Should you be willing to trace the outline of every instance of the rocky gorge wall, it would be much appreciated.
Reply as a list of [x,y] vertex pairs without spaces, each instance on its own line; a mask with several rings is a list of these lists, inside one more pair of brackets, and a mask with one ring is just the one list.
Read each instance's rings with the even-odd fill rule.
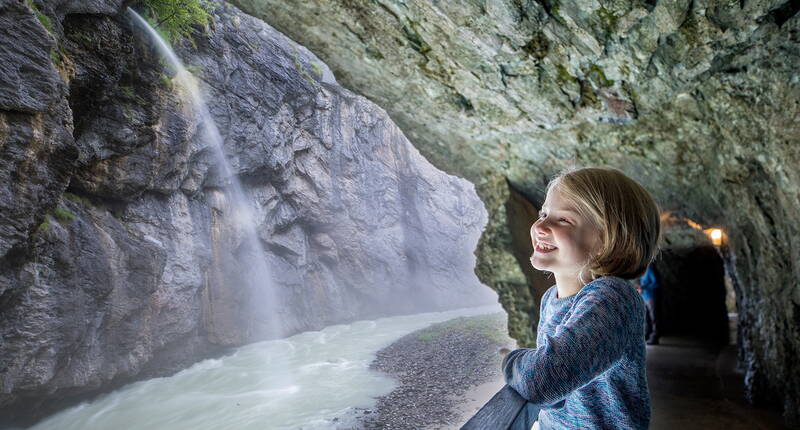
[[619,168],[651,190],[662,208],[706,227],[717,226],[726,230],[725,268],[734,283],[739,314],[740,365],[744,368],[750,400],[783,407],[787,425],[800,428],[800,374],[792,366],[800,357],[800,265],[798,145],[800,138],[800,4],[787,0],[612,0],[520,0],[437,2],[419,0],[335,1],[233,0],[242,9],[262,18],[313,51],[329,64],[342,84],[383,106],[422,153],[438,167],[473,181],[490,214],[479,247],[478,275],[497,291],[509,317],[509,332],[523,345],[533,344],[538,296],[543,283],[521,268],[527,259],[515,237],[526,237],[532,219],[521,220],[542,202],[546,180],[565,166],[604,165]]
[[[207,91],[209,108],[222,133],[226,155],[254,208],[257,230],[273,278],[252,289],[240,276],[242,232],[232,217],[224,178],[190,104],[145,35],[124,16],[124,2],[34,1],[0,0],[0,418],[0,424],[36,418],[64,404],[136,379],[167,373],[232,346],[356,319],[493,303],[497,298],[474,276],[474,248],[488,217],[471,183],[439,171],[423,158],[381,108],[339,86],[324,63],[276,30],[228,5],[217,3],[210,26],[177,44],[178,53]],[[276,288],[281,303],[264,303],[264,285]],[[266,327],[276,319],[281,327]]]

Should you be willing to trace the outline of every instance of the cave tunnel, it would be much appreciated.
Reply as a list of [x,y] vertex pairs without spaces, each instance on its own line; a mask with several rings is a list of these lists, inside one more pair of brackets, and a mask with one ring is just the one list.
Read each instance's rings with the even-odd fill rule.
[[709,343],[726,344],[729,339],[729,315],[734,318],[733,322],[735,328],[735,309],[728,309],[726,301],[727,297],[723,262],[717,249],[711,245],[701,245],[694,248],[686,249],[668,247],[664,249],[655,264],[656,269],[660,276],[661,285],[658,310],[659,330],[662,336],[674,336],[695,337]]
[[[800,429],[800,268],[800,174],[800,37],[800,1],[748,1],[426,1],[150,0],[91,2],[0,0],[0,324],[0,427],[14,419],[37,420],[60,408],[134,381],[169,374],[229,348],[286,335],[379,316],[500,302],[508,333],[519,347],[534,348],[541,297],[553,283],[552,277],[531,267],[529,229],[544,199],[543,190],[551,177],[574,166],[609,166],[624,172],[651,192],[663,213],[664,238],[654,266],[661,280],[657,309],[660,343],[646,346],[654,428]],[[167,3],[214,7],[213,14],[194,7],[170,36],[187,73],[172,73],[144,31],[130,22],[126,8],[151,9],[153,22],[169,22],[153,6]],[[277,294],[241,289],[224,281],[249,267],[229,250],[256,248],[275,274],[261,277]],[[242,194],[254,208],[253,235],[236,225],[225,189],[233,177],[243,180]],[[186,99],[180,79],[192,76],[207,92],[207,118],[197,119],[198,102]],[[240,235],[256,246],[240,248]],[[323,361],[312,368],[344,363]]]
[[[763,402],[754,407],[749,401],[744,381],[745,371],[741,355],[742,346],[737,341],[739,330],[736,293],[733,280],[726,271],[726,258],[730,258],[729,233],[720,228],[704,227],[691,219],[677,217],[665,209],[661,216],[663,236],[659,251],[652,265],[659,283],[656,293],[657,321],[660,338],[657,345],[648,345],[648,376],[653,404],[653,429],[694,428],[699,421],[707,429],[752,428],[784,428],[779,407]],[[543,294],[554,282],[551,275],[532,268],[528,258],[533,249],[528,237],[530,227],[543,201],[541,194],[527,193],[508,181],[508,199],[505,206],[514,253],[528,281],[526,285],[519,287],[514,297],[530,297],[538,304]],[[530,321],[537,322],[539,307],[529,309]]]

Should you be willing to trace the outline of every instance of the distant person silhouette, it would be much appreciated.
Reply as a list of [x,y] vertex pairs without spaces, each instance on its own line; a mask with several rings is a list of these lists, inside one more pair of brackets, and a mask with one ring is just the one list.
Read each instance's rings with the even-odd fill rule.
[[657,302],[659,283],[657,273],[652,264],[647,267],[645,274],[640,278],[638,282],[640,286],[641,293],[646,305],[646,328],[645,333],[646,343],[650,345],[658,345],[660,336],[658,331],[657,320]]

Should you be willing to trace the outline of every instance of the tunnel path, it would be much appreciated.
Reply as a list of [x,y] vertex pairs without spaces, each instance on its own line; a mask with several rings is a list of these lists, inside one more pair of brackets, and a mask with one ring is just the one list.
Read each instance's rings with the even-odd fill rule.
[[780,415],[776,412],[750,406],[745,402],[743,394],[743,375],[736,372],[736,345],[710,346],[699,340],[677,337],[662,337],[660,345],[647,345],[647,373],[652,405],[651,430],[689,430],[696,429],[713,430],[718,429],[731,430],[784,429]]

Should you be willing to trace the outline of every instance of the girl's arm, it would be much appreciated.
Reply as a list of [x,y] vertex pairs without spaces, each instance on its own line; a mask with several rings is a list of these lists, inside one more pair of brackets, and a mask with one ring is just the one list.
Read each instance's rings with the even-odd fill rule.
[[612,285],[597,283],[585,287],[580,291],[569,317],[551,333],[543,333],[543,343],[536,349],[520,349],[513,351],[504,358],[503,366],[506,382],[524,398],[537,405],[551,405],[565,398],[568,394],[586,384],[612,366],[621,356],[631,338],[633,325],[637,322],[636,312],[642,312],[635,296]]

